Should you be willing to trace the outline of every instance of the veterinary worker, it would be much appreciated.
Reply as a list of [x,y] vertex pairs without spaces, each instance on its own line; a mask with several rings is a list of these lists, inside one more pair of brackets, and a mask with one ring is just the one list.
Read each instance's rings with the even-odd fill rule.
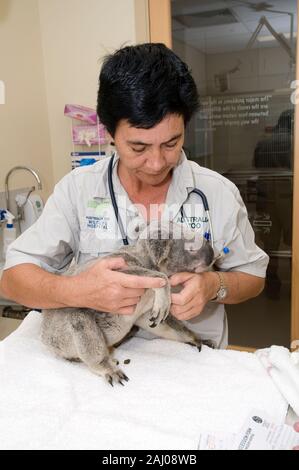
[[[263,290],[268,257],[255,243],[253,230],[248,220],[246,208],[235,185],[219,174],[188,160],[183,150],[185,127],[198,108],[198,95],[195,83],[185,63],[163,44],[143,44],[122,48],[105,59],[100,73],[97,110],[100,120],[106,127],[115,149],[115,153],[110,175],[122,225],[126,228],[155,217],[168,217],[176,222],[186,224],[204,234],[206,222],[202,199],[191,190],[197,188],[204,192],[209,205],[215,251],[223,255],[216,263],[217,272],[194,273],[182,272],[171,277],[173,287],[181,285],[182,291],[172,294],[171,314],[180,320],[187,321],[189,327],[200,334],[203,339],[212,339],[221,349],[227,346],[227,323],[224,304],[236,304],[256,296]],[[93,165],[73,170],[56,185],[38,221],[9,246],[1,284],[2,295],[30,308],[84,307],[126,315],[131,315],[145,289],[160,286],[160,280],[121,273],[117,271],[126,264],[121,258],[101,260],[85,272],[72,276],[61,276],[74,258],[78,263],[113,252],[124,244],[122,238],[113,236],[118,225],[113,207],[109,175],[110,158],[106,158]],[[126,232],[129,243],[134,243],[133,229]],[[179,210],[183,205],[184,218]]]

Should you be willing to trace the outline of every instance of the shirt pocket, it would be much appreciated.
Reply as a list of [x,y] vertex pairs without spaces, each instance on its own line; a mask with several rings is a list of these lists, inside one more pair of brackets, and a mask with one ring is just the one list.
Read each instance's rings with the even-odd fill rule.
[[89,229],[85,229],[80,232],[79,251],[77,257],[77,263],[80,264],[90,261],[92,259],[100,258],[104,256],[112,253],[120,249],[123,245],[122,240],[116,239],[100,239],[96,234],[95,230]]

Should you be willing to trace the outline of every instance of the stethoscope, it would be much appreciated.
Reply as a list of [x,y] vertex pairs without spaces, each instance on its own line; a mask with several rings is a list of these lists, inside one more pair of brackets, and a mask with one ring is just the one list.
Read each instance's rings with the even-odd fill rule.
[[[125,233],[122,221],[119,215],[119,212],[114,191],[112,178],[114,155],[116,154],[113,154],[109,161],[108,172],[108,183],[110,196],[116,220],[121,233],[122,239],[124,245],[129,245],[127,237]],[[214,248],[214,241],[213,230],[209,211],[209,207],[207,199],[205,195],[200,189],[194,188],[189,194],[195,193],[201,198],[205,213],[205,222],[207,225],[208,229],[205,231],[204,236],[207,241],[211,243],[211,247]],[[183,207],[183,205],[180,210],[182,218],[189,228],[189,224]]]

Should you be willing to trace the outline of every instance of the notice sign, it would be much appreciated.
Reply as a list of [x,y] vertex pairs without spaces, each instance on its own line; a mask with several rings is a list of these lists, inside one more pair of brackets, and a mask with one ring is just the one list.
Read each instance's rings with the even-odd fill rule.
[[269,118],[269,105],[274,95],[268,94],[258,96],[242,96],[215,97],[203,98],[201,103],[202,107],[202,113],[208,116],[212,128],[215,129],[218,127],[240,127],[256,125],[260,125],[260,118]]

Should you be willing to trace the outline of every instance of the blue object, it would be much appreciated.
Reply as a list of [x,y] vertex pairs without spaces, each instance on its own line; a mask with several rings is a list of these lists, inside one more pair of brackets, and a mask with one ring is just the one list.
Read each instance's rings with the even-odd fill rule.
[[97,160],[93,158],[84,158],[80,160],[80,165],[78,166],[85,166],[94,164]]
[[224,254],[228,254],[230,251],[228,247],[224,247],[223,250]]

